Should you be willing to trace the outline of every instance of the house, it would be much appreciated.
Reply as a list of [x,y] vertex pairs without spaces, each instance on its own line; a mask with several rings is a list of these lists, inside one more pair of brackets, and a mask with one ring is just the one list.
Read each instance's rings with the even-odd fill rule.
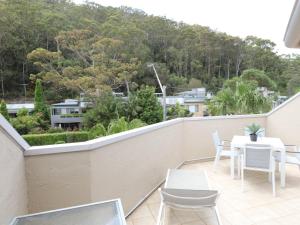
[[[175,96],[168,96],[166,97],[166,101],[167,107],[169,106],[176,105],[177,103],[183,106],[191,112],[195,116],[203,116],[205,112],[206,108],[205,105],[205,101],[211,97],[210,93],[207,93],[205,88],[193,88],[193,89],[186,91],[177,93]],[[158,97],[161,103],[163,102],[163,99],[160,94]]]
[[69,128],[73,129],[75,128],[79,128],[81,125],[83,117],[82,115],[83,111],[86,107],[85,103],[75,99],[67,99],[63,102],[57,103],[51,105],[51,126],[54,127],[60,127],[65,129]]
[[32,112],[33,112],[34,108],[34,103],[30,103],[31,102],[27,103],[7,103],[6,105],[8,112],[8,114],[12,117],[16,117],[17,114],[20,109],[27,109],[29,113]]

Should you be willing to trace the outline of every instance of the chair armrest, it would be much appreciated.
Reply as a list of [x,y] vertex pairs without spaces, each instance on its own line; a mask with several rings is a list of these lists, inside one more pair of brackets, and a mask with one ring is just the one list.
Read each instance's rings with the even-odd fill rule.
[[222,146],[225,147],[230,147],[231,141],[227,140],[222,140]]
[[299,154],[300,154],[300,152],[298,151],[286,151],[286,153]]
[[288,151],[288,150],[286,151],[287,153],[291,153],[295,152],[293,153],[298,152],[297,146],[295,145],[283,145],[286,147],[290,149],[292,148],[293,150],[292,151]]

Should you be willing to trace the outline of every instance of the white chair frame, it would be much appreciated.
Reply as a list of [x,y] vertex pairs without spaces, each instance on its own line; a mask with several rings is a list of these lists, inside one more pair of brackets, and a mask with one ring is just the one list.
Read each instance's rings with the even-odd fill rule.
[[[222,225],[222,223],[220,219],[220,214],[217,207],[216,206],[216,201],[219,196],[219,192],[217,191],[213,192],[209,195],[201,197],[194,196],[190,197],[184,196],[180,196],[168,193],[166,186],[168,178],[169,173],[169,169],[168,174],[166,180],[165,186],[164,188],[160,188],[158,189],[161,197],[161,202],[158,215],[157,217],[157,221],[156,225],[164,225],[166,211],[166,207],[168,207],[179,210],[194,210],[206,208],[211,208],[214,212],[218,222],[218,225]],[[207,175],[205,172],[206,178],[208,182]],[[189,201],[194,204],[188,204]],[[181,201],[183,203],[177,203]],[[177,189],[172,189],[175,190]]]
[[[216,152],[216,154],[214,162],[214,166],[213,167],[215,172],[218,162],[219,162],[221,157],[235,157],[236,160],[237,158],[238,166],[238,176],[240,176],[240,170],[241,172],[240,166],[241,168],[240,162],[240,158],[239,156],[241,152],[240,151],[240,150],[231,151],[230,142],[231,141],[225,140],[221,141],[220,137],[219,136],[218,131],[216,131],[211,135],[213,136],[213,140]],[[227,145],[225,144],[228,143]]]
[[[241,175],[242,187],[242,191],[244,191],[244,170],[251,170],[256,171],[267,172],[269,175],[269,180],[273,181],[272,182],[272,186],[273,196],[276,196],[276,190],[275,185],[276,187],[275,178],[275,167],[276,169],[275,163],[275,159],[273,155],[273,151],[274,153],[272,146],[268,145],[267,145],[247,144],[243,150],[243,154],[241,156]],[[269,163],[268,168],[260,168],[258,165],[257,167],[253,166],[248,166],[246,165],[247,159],[247,151],[251,150],[249,149],[256,150],[268,150],[269,152]]]
[[[294,150],[292,151],[286,151],[286,158],[285,163],[288,164],[297,165],[299,168],[300,171],[300,148],[295,145],[285,145],[286,149],[291,148]],[[276,151],[274,153],[275,161],[281,164],[281,156],[280,152]],[[280,165],[279,168],[280,170]]]

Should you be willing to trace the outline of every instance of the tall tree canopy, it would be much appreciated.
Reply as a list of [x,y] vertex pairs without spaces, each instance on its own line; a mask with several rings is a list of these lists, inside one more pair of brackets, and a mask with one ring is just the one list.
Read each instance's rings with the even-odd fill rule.
[[224,80],[239,76],[247,69],[257,69],[263,71],[271,80],[275,81],[276,88],[285,94],[287,88],[287,82],[293,78],[288,76],[290,69],[290,62],[293,58],[283,57],[277,54],[275,50],[276,46],[272,41],[250,36],[243,39],[219,32],[203,26],[175,22],[164,17],[150,16],[139,10],[126,7],[114,8],[88,2],[84,4],[78,5],[69,0],[1,0],[0,5],[0,69],[1,93],[4,98],[21,96],[24,92],[22,88],[26,85],[28,94],[33,96],[35,79],[42,79],[47,99],[52,101],[75,96],[80,92],[85,92],[93,95],[99,91],[110,89],[128,92],[143,84],[157,86],[153,73],[145,66],[149,62],[155,62],[159,73],[171,94],[191,81],[199,80],[201,84],[210,90],[216,92],[223,86]]

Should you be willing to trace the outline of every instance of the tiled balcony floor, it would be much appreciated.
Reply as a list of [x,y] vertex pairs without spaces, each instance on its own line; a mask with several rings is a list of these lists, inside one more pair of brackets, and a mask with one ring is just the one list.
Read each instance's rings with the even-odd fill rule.
[[[222,160],[215,173],[212,169],[213,162],[207,162],[184,165],[181,169],[206,170],[208,175],[209,181],[211,185],[221,191],[221,194],[217,204],[220,212],[223,225],[300,225],[300,171],[298,167],[293,165],[287,165],[287,171],[286,188],[280,188],[279,172],[276,177],[277,197],[272,197],[272,185],[268,181],[268,176],[266,173],[252,172],[245,172],[245,191],[241,192],[241,182],[239,179],[233,180],[230,176],[230,160]],[[212,225],[216,224],[214,216],[210,211],[179,211],[171,209],[167,211],[165,225]],[[157,190],[138,208],[127,218],[127,225],[155,225],[160,201],[160,197]]]

